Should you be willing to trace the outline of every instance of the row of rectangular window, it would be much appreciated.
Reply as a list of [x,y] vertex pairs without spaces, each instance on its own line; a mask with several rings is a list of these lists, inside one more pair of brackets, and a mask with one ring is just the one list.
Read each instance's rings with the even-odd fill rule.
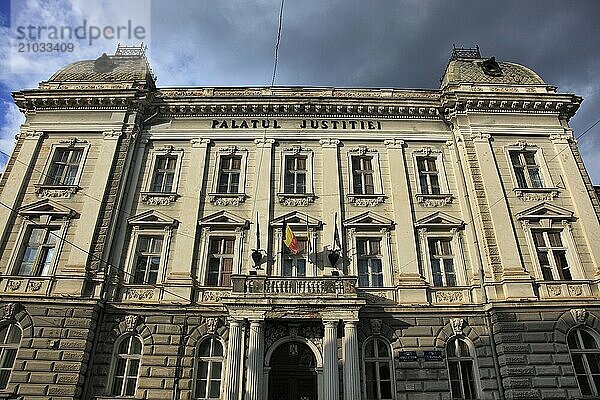
[[[51,266],[56,255],[59,227],[29,227],[15,271],[15,275],[34,276],[47,276],[51,274]],[[561,230],[533,230],[532,234],[537,258],[544,281],[573,280],[566,249],[561,238]],[[382,244],[380,238],[370,237],[366,238],[356,237],[356,252],[358,283],[360,287],[384,287]],[[230,286],[234,263],[236,237],[211,237],[209,245],[209,252],[205,280],[205,286]],[[163,250],[164,237],[159,235],[140,235],[137,241],[132,284],[155,284],[158,280]],[[452,237],[432,237],[427,240],[433,286],[458,286],[455,255],[452,250]],[[308,238],[298,237],[298,251],[295,255],[291,253],[282,245],[282,277],[307,277],[307,264],[310,251]]]
[[[56,148],[44,184],[54,186],[75,185],[84,151],[82,148]],[[539,164],[534,150],[510,150],[509,154],[518,188],[543,188],[544,184],[541,176]],[[285,155],[284,162],[283,192],[287,194],[307,194],[307,174],[311,173],[308,168],[307,155]],[[372,155],[351,155],[352,194],[361,195],[376,194],[374,160]],[[242,157],[238,155],[224,155],[219,158],[218,174],[216,191],[222,194],[235,194],[243,192],[243,188],[239,188],[242,173]],[[174,186],[178,163],[178,155],[167,154],[156,156],[150,187],[151,192],[162,193],[172,193],[177,190]],[[416,156],[419,194],[431,195],[441,194],[440,172],[436,156]]]

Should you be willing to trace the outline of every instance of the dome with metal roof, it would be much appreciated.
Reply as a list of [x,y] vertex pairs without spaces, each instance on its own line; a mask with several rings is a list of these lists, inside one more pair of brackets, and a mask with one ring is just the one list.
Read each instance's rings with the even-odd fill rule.
[[62,68],[51,76],[47,83],[70,82],[76,82],[80,83],[87,82],[139,82],[154,81],[153,74],[145,55],[145,46],[137,47],[119,46],[115,54],[110,56],[105,53],[95,60],[85,60],[72,63]]
[[473,49],[454,48],[443,78],[441,84],[442,89],[448,85],[464,83],[487,84],[524,85],[544,85],[546,84],[540,76],[530,69],[522,65],[509,62],[497,62],[494,57],[488,58],[481,57],[478,47]]

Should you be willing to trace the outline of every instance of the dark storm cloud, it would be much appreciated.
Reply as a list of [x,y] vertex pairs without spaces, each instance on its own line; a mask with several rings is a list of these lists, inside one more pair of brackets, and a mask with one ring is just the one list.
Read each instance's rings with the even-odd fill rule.
[[[281,41],[277,85],[355,86],[437,88],[453,44],[467,47],[479,44],[483,55],[523,64],[535,70],[546,82],[558,86],[559,90],[584,96],[586,100],[577,115],[571,122],[577,136],[600,116],[600,83],[597,78],[600,68],[600,25],[597,20],[600,10],[600,1],[443,1],[286,0]],[[209,1],[195,2],[153,2],[152,56],[160,85],[265,85],[270,83],[279,5],[278,0],[252,2],[239,0],[225,2]],[[600,162],[595,155],[600,153],[600,124],[579,142],[593,181],[600,182]]]

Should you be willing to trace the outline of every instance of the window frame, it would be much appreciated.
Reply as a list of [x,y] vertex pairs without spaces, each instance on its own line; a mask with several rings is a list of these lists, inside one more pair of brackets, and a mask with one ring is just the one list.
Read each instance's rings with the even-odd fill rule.
[[358,276],[358,253],[357,238],[381,238],[381,246],[383,281],[383,287],[361,287],[363,290],[389,288],[394,286],[394,277],[391,238],[391,230],[394,226],[394,222],[388,218],[382,217],[374,213],[369,211],[350,218],[343,221],[343,226],[346,230],[347,234],[347,239],[350,244],[348,253],[351,259],[350,262],[349,274]]
[[[413,179],[416,191],[415,197],[418,203],[427,206],[439,206],[448,204],[452,202],[453,196],[450,192],[448,180],[445,167],[444,152],[442,149],[425,146],[411,152],[414,177]],[[435,194],[431,193],[424,193],[421,188],[418,161],[420,157],[427,158],[434,158],[437,172],[438,182],[440,193]]]
[[[381,163],[379,151],[370,149],[365,146],[357,146],[359,147],[347,151],[347,164],[348,186],[346,198],[348,202],[356,205],[363,206],[376,205],[385,201],[385,197],[381,173]],[[354,178],[353,157],[370,157],[373,179],[373,193],[361,193],[359,194],[354,192]]]
[[273,247],[276,251],[272,274],[274,276],[283,278],[283,261],[284,257],[283,230],[283,221],[285,220],[287,225],[291,228],[295,236],[302,238],[306,238],[311,247],[311,252],[305,252],[306,262],[306,278],[310,278],[319,276],[319,258],[317,250],[320,237],[318,231],[322,229],[322,222],[301,212],[295,211],[280,216],[271,221],[270,225],[273,230]]
[[[153,195],[170,195],[177,194],[178,192],[181,169],[184,153],[184,149],[176,149],[172,146],[164,146],[162,147],[157,147],[151,150],[150,157],[151,162],[143,185],[144,189],[142,194]],[[152,186],[153,186],[157,164],[157,162],[160,157],[176,157],[172,187],[170,192],[162,191],[154,191]]]
[[[558,195],[558,189],[552,179],[542,148],[535,144],[528,143],[524,141],[517,141],[517,142],[504,147],[505,156],[512,181],[513,190],[517,196],[522,197],[527,193],[535,193],[539,192],[544,193],[549,192],[549,198],[552,199]],[[526,187],[520,187],[511,157],[511,152],[517,152],[521,153],[528,152],[534,152],[534,158],[538,167],[540,178],[543,186],[538,188],[531,186],[530,177],[527,173],[525,178],[530,186]],[[522,159],[521,154],[519,158]]]
[[[127,276],[125,280],[129,285],[144,286],[152,286],[163,283],[165,279],[166,267],[168,261],[167,257],[169,253],[170,243],[172,236],[172,230],[159,229],[155,228],[145,229],[143,227],[133,226],[128,253],[128,264],[130,267],[128,268],[129,276]],[[138,258],[138,254],[139,242],[142,237],[162,237],[163,240],[156,282],[152,283],[134,283]]]
[[[50,149],[49,154],[45,162],[44,166],[37,183],[34,184],[35,192],[39,198],[69,198],[75,194],[81,189],[80,184],[81,179],[91,145],[85,140],[71,138],[56,141],[50,144]],[[53,163],[54,158],[58,149],[82,149],[83,153],[79,162],[79,166],[72,185],[54,185],[46,183],[48,177]]]
[[[571,329],[566,335],[567,341],[567,346],[569,350],[569,354],[573,368],[580,392],[584,398],[597,398],[600,394],[600,386],[596,387],[596,385],[590,385],[589,384],[594,382],[592,372],[589,367],[588,354],[597,354],[600,358],[600,338],[597,332],[582,325],[578,325]],[[581,330],[592,336],[595,341],[596,347],[595,349],[572,349],[569,343],[569,338],[572,334],[581,332]],[[581,354],[584,360],[583,364],[585,371],[585,377],[587,378],[589,387],[593,390],[591,395],[584,395],[581,389],[578,377],[581,375],[577,373],[573,359],[573,354]],[[579,338],[581,341],[581,335],[579,334]]]
[[[19,243],[19,247],[16,261],[13,267],[12,274],[16,276],[27,277],[47,277],[53,275],[60,256],[59,251],[65,239],[61,233],[62,225],[53,224],[39,225],[32,223],[28,223],[25,227],[23,234]],[[43,229],[45,238],[43,243],[39,243],[33,263],[32,270],[33,274],[20,274],[21,265],[32,234],[34,229]],[[43,268],[41,255],[44,248],[49,248],[47,240],[52,235],[55,237],[54,250],[47,273],[43,275]]]
[[[107,395],[117,398],[135,398],[139,386],[140,374],[144,351],[144,342],[141,336],[134,332],[129,332],[118,337],[114,344],[112,354],[108,384],[106,389]],[[118,352],[122,342],[131,338],[134,338],[138,340],[140,344],[140,354],[131,354],[127,353],[126,356],[125,373],[127,373],[129,366],[129,360],[139,360],[137,371],[135,389],[133,395],[122,394],[126,387],[127,379],[123,380],[121,388],[120,394],[113,394],[113,387],[115,383],[118,357],[122,354]],[[131,342],[128,347],[128,350],[131,346]],[[124,375],[125,378],[128,376]]]
[[[546,281],[572,281],[573,277],[567,256],[569,252],[567,246],[565,246],[563,236],[563,230],[536,228],[531,230],[532,240],[535,249],[534,256],[537,260],[542,274],[542,279]],[[564,269],[559,268],[556,262],[556,252],[564,252],[567,263],[567,269],[572,279],[564,279]],[[539,253],[542,251],[548,254],[548,258],[550,270],[553,279],[544,279],[544,269],[539,258]],[[553,246],[550,239],[550,233],[558,234],[558,236],[561,242],[561,246]],[[545,246],[540,247],[536,244],[535,235],[537,233],[541,233],[544,241]]]
[[[358,282],[358,287],[379,288],[384,287],[384,267],[383,244],[384,237],[369,235],[364,236],[360,233],[356,235],[354,242],[356,247],[356,258]],[[371,249],[371,242],[379,242],[379,252],[377,255],[367,254],[361,255],[358,250],[359,248],[358,243],[362,241],[368,244],[369,252]],[[370,260],[379,260],[381,269],[380,276],[381,274],[381,286],[374,285],[374,279],[373,264]],[[360,265],[360,260],[366,260],[368,271],[366,275],[369,283],[367,286],[361,286],[361,280]]]
[[[227,353],[225,344],[219,336],[212,334],[210,335],[206,335],[200,339],[194,349],[193,373],[193,377],[191,398],[195,400],[199,400],[220,399],[223,393],[224,387],[223,383],[225,376],[226,366],[226,355]],[[209,368],[207,371],[207,382],[211,381],[209,377],[210,375],[212,363],[216,361],[221,361],[221,372],[219,390],[219,397],[197,397],[196,392],[198,385],[199,363],[207,358],[209,363]],[[221,345],[223,354],[222,356],[199,356],[199,348],[205,340],[215,340]],[[207,390],[209,389],[209,385],[207,385]]]
[[[18,343],[0,343],[0,371],[8,371],[8,377],[6,381],[6,384],[3,388],[1,385],[2,382],[0,380],[0,391],[5,391],[10,383],[10,379],[16,362],[18,357],[18,354],[23,337],[23,330],[21,326],[17,323],[13,321],[8,320],[1,323],[0,327],[8,326],[7,339],[10,335],[10,330],[13,326],[17,331],[18,329],[19,337]],[[12,364],[11,368],[3,367],[6,354],[5,354],[7,349],[10,350],[15,350],[15,355]]]
[[[472,371],[474,393],[473,394],[472,400],[481,399],[481,384],[476,353],[473,343],[467,338],[461,335],[455,335],[448,339],[444,348],[445,361],[448,374],[448,380],[450,387],[449,387],[451,399],[455,399],[459,400],[466,399],[465,397],[452,397],[452,383],[450,369],[450,362],[458,362],[460,367],[460,362],[470,360],[472,363]],[[461,340],[467,347],[469,351],[469,357],[458,356],[450,357],[448,355],[448,347],[450,343]],[[459,376],[461,384],[461,394],[464,393],[464,389],[463,376],[459,372]]]
[[[167,266],[169,261],[168,257],[175,228],[178,226],[178,221],[154,210],[150,210],[129,219],[128,223],[131,228],[131,233],[129,239],[129,244],[126,257],[127,263],[127,275],[123,280],[127,285],[134,286],[153,286],[161,284],[165,281]],[[137,251],[139,244],[140,237],[148,236],[163,237],[163,242],[159,266],[156,283],[151,284],[147,283],[138,284],[134,283],[137,260]]]
[[[281,151],[280,162],[279,185],[279,190],[277,194],[279,202],[284,205],[291,206],[305,206],[314,202],[315,198],[314,179],[314,152],[310,149],[304,148],[300,146],[294,146],[285,148]],[[289,193],[285,192],[285,179],[287,170],[286,165],[286,161],[288,157],[306,157],[306,171],[305,175],[306,179],[305,184],[305,193]]]
[[[22,222],[9,259],[8,273],[22,278],[33,277],[50,277],[56,274],[65,243],[65,237],[73,218],[79,217],[76,212],[64,206],[57,204],[50,200],[46,199],[21,207],[18,212]],[[57,241],[53,258],[48,275],[15,275],[22,259],[22,255],[26,245],[25,241],[28,237],[27,233],[30,229],[47,227],[57,227],[58,231],[55,233]]]
[[[230,146],[218,148],[216,154],[213,175],[212,190],[209,194],[209,201],[214,204],[221,205],[237,205],[246,200],[246,184],[247,174],[248,150],[244,148],[239,148],[234,145],[230,145]],[[238,183],[238,191],[235,193],[220,193],[218,189],[222,158],[229,156],[237,156],[241,157],[240,164],[240,175]]]
[[209,246],[211,238],[216,236],[221,237],[235,237],[234,250],[234,258],[232,271],[232,275],[236,275],[241,273],[244,250],[244,244],[246,232],[249,228],[249,221],[241,218],[227,211],[222,210],[202,218],[198,223],[201,229],[200,235],[197,272],[194,277],[201,287],[215,289],[219,288],[228,290],[232,287],[208,286],[204,284],[207,276],[210,250]]
[[[51,144],[51,148],[47,159],[45,165],[43,172],[37,185],[40,188],[78,188],[85,165],[89,150],[91,146],[87,141],[73,138],[68,140],[61,140]],[[58,150],[64,150],[66,149],[70,150],[77,149],[81,149],[82,153],[78,169],[72,184],[68,185],[61,184],[57,185],[46,183],[46,181],[49,177],[50,170],[51,170],[54,158]]]
[[[457,272],[455,263],[456,257],[455,251],[456,247],[452,245],[455,240],[453,236],[450,237],[442,235],[428,235],[427,240],[427,246],[431,275],[431,281],[435,287],[454,287],[458,286]],[[441,281],[442,279],[442,285],[435,285],[435,275],[433,272],[433,259],[435,256],[439,260]],[[448,280],[447,261],[443,261],[451,258],[454,277],[454,285],[449,285]],[[450,249],[451,253],[450,255],[442,254],[438,254],[437,251],[442,249],[436,244],[443,242],[450,242]],[[436,254],[432,253],[431,243],[435,241],[436,245]]]
[[[458,219],[441,212],[437,212],[416,222],[415,226],[418,232],[420,256],[423,267],[422,271],[426,282],[433,288],[439,289],[450,288],[457,288],[468,286],[468,281],[466,260],[464,252],[463,238],[464,222]],[[456,286],[435,286],[432,266],[430,244],[430,239],[450,239],[450,242],[453,255],[456,280]]]
[[572,278],[571,282],[579,280],[587,280],[582,264],[573,234],[573,228],[572,223],[575,219],[572,212],[557,206],[546,203],[542,203],[538,205],[517,214],[517,218],[521,223],[533,269],[530,273],[536,281],[545,282],[563,282],[559,280],[548,281],[544,279],[542,268],[538,258],[536,246],[533,237],[533,231],[560,231],[560,236],[563,247],[566,249],[566,258]]
[[[234,274],[236,259],[236,245],[237,239],[235,235],[230,233],[221,235],[213,234],[208,237],[208,250],[206,255],[207,257],[205,273],[202,279],[204,286],[208,287],[225,288],[231,288],[233,283],[230,276]],[[219,260],[219,267],[217,281],[217,285],[209,285],[210,261],[211,259],[215,259]],[[223,261],[226,258],[231,260],[232,264],[229,276],[230,284],[228,285],[223,285],[223,274],[224,276]],[[223,248],[224,240],[231,240],[233,241],[231,253],[223,253]],[[211,250],[211,245],[215,240],[219,240],[219,253],[213,253]],[[216,255],[219,257],[214,257]]]
[[[365,340],[362,344],[361,358],[362,382],[362,392],[364,399],[368,399],[367,394],[366,363],[371,362],[380,363],[380,360],[387,360],[390,375],[391,397],[389,400],[393,400],[396,398],[396,381],[394,367],[393,349],[390,343],[383,337],[379,335],[372,335]],[[371,357],[366,357],[366,347],[371,342],[375,342],[378,341],[384,344],[388,350],[389,357],[385,358],[377,356]],[[377,400],[387,400],[389,399],[382,399],[381,394],[380,376],[379,375],[380,369],[376,367],[376,379],[378,392],[377,395]]]

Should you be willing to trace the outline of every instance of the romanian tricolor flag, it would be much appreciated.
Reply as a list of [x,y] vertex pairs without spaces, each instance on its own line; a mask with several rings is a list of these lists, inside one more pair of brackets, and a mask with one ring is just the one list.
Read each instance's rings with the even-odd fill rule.
[[284,244],[288,247],[289,251],[293,254],[297,254],[299,251],[299,243],[297,238],[294,234],[290,227],[284,221],[283,232],[283,240]]

